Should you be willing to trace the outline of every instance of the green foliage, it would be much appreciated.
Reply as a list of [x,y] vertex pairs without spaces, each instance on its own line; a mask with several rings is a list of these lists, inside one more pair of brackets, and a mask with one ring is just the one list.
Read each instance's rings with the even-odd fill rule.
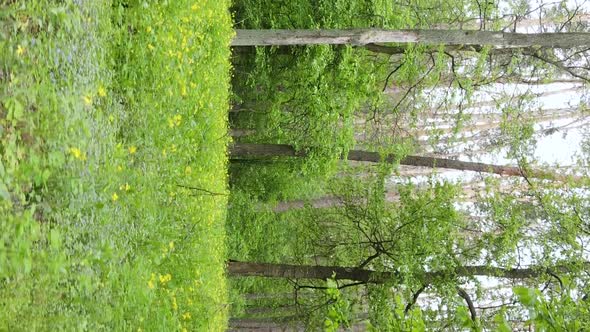
[[552,296],[547,296],[543,294],[538,290],[524,287],[515,287],[513,290],[519,301],[529,312],[529,318],[528,322],[534,327],[535,331],[583,331],[590,328],[590,308],[586,300],[572,297],[571,290],[562,291],[561,294],[556,294]]
[[496,262],[504,264],[511,264],[515,258],[514,251],[517,245],[526,238],[525,229],[530,226],[531,222],[535,217],[535,207],[527,202],[519,201],[518,196],[509,194],[500,193],[498,187],[501,183],[497,180],[490,178],[486,180],[486,187],[487,195],[481,199],[478,205],[481,210],[485,211],[490,221],[485,227],[482,227],[484,231],[483,236],[479,239],[481,247],[486,248],[487,253],[485,258],[487,263]]
[[407,304],[404,304],[402,297],[389,286],[377,285],[369,287],[370,319],[369,331],[408,331],[417,332],[426,331],[426,325],[421,310],[417,307],[406,309]]
[[[356,50],[350,47],[315,46],[294,49],[291,55],[277,55],[270,49],[262,49],[257,52],[254,66],[250,68],[237,66],[238,75],[234,81],[234,93],[238,95],[244,109],[232,118],[232,125],[237,128],[248,128],[255,129],[255,133],[246,139],[251,142],[270,143],[286,143],[294,145],[298,149],[309,149],[309,161],[304,168],[311,170],[317,169],[321,172],[327,172],[325,165],[329,165],[353,147],[352,114],[371,98],[376,95],[376,81],[371,64],[364,61],[361,50]],[[239,72],[247,72],[247,76],[240,76]],[[248,86],[240,85],[247,81]]]
[[457,188],[451,184],[434,182],[430,183],[424,188],[417,188],[410,184],[397,186],[399,200],[392,202],[385,201],[384,188],[384,180],[382,176],[374,176],[356,182],[354,178],[344,178],[334,181],[332,195],[340,197],[344,206],[336,209],[329,214],[324,211],[315,211],[314,218],[332,226],[327,233],[319,236],[326,246],[339,243],[330,254],[336,257],[340,255],[349,259],[356,256],[359,261],[374,254],[378,250],[378,257],[371,264],[372,268],[391,270],[392,266],[400,271],[408,283],[419,279],[426,266],[432,270],[443,268],[454,261],[453,249],[449,243],[448,236],[457,232],[462,221],[453,204],[453,200],[457,193]]
[[[299,166],[305,174],[329,174],[334,172],[336,160],[354,146],[352,116],[354,112],[369,104],[378,102],[377,68],[372,61],[367,61],[366,51],[348,46],[321,46],[278,48],[257,48],[254,53],[239,54],[235,61],[236,75],[233,81],[233,91],[239,112],[232,113],[232,127],[255,129],[255,133],[243,139],[250,142],[267,143],[288,143],[309,153],[303,165]],[[238,28],[330,28],[375,25],[382,20],[372,2],[340,1],[307,1],[287,2],[265,1],[240,1],[234,7]]]
[[[313,196],[320,196],[325,189],[326,175],[316,169],[308,169],[309,161],[298,158],[294,158],[287,160],[244,160],[237,162],[233,162],[230,166],[231,179],[232,190],[247,192],[253,199],[265,202],[272,202],[300,198],[310,198]],[[323,165],[323,169],[336,169],[335,165]]]
[[348,324],[347,318],[350,314],[350,304],[343,298],[336,281],[332,279],[327,279],[326,284],[327,286],[326,293],[329,299],[329,304],[327,308],[327,313],[324,322],[324,331],[329,332],[336,332],[341,326],[345,328]]
[[223,273],[225,263],[224,226],[226,203],[226,143],[229,78],[229,42],[233,34],[226,1],[129,1],[61,1],[35,0],[1,5],[0,150],[0,330],[214,330],[224,330],[226,322],[226,294]]

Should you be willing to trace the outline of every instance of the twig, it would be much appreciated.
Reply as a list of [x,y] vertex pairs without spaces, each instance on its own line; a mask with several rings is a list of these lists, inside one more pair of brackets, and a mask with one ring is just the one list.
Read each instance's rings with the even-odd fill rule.
[[211,196],[227,196],[227,194],[225,193],[219,193],[215,192],[205,189],[196,187],[177,184],[177,186],[183,188],[195,191],[201,192],[205,194],[207,194]]

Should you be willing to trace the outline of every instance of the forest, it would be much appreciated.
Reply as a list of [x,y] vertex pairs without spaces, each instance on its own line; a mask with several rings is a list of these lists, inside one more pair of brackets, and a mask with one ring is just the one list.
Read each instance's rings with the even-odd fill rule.
[[202,331],[590,331],[590,229],[589,160],[590,5],[584,1],[506,0],[282,0],[99,0],[9,0],[0,2],[0,331],[63,330]]

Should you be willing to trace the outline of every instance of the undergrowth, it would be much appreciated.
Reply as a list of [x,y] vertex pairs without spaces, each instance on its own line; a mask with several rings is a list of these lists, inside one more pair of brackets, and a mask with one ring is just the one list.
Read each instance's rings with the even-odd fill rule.
[[0,5],[0,90],[0,330],[225,330],[227,316],[225,269],[224,223],[227,200],[226,167],[227,119],[229,80],[229,42],[233,34],[227,1],[84,1],[7,1]]

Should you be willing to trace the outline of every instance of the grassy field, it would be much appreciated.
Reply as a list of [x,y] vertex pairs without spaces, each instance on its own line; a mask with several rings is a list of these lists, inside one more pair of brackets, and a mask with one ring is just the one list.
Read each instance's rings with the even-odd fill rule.
[[33,1],[6,1],[0,4],[0,254],[0,331],[59,330],[125,330],[142,331],[196,330],[224,330],[227,319],[227,298],[224,274],[227,191],[227,119],[229,84],[229,43],[233,34],[228,1],[92,1],[88,0],[68,1],[37,0]]

